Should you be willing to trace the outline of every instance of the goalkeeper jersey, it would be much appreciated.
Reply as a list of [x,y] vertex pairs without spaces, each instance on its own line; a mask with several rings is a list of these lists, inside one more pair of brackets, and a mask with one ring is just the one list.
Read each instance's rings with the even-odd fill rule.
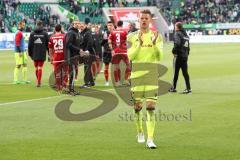
[[[129,34],[127,38],[128,46],[128,56],[129,58],[132,62],[132,67],[131,78],[132,82],[135,81],[140,81],[134,78],[141,78],[140,83],[141,85],[145,85],[150,84],[149,82],[151,81],[157,84],[157,79],[159,78],[155,78],[153,77],[158,77],[159,73],[158,72],[158,65],[155,65],[162,59],[163,53],[163,41],[161,35],[159,35],[154,46],[152,40],[154,37],[154,32],[150,30],[148,33],[143,33],[142,37],[143,41],[143,43],[140,47],[140,44],[138,36],[140,31],[137,31]],[[144,78],[148,82],[142,82]]]
[[143,33],[143,43],[141,47],[138,36],[138,35],[140,31],[137,31],[129,34],[127,38],[128,46],[128,54],[129,58],[132,62],[133,63],[156,63],[160,61],[163,55],[163,40],[160,34],[157,39],[155,46],[152,42],[153,37],[154,39],[154,33],[151,29],[148,33]]

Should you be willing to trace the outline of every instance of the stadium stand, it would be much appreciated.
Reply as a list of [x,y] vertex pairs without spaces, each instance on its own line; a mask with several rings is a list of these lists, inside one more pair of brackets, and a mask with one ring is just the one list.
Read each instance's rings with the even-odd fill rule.
[[[0,16],[1,24],[0,22],[1,32],[10,32],[14,33],[17,29],[17,23],[22,20],[24,20],[26,24],[26,32],[31,32],[35,26],[35,22],[40,19],[44,22],[45,27],[47,31],[53,31],[55,24],[60,23],[67,28],[67,25],[61,22],[58,15],[50,15],[51,8],[44,3],[20,3],[20,1],[8,0],[4,0],[0,2]],[[59,5],[73,13],[78,16],[81,21],[83,21],[88,17],[92,23],[96,24],[100,24],[104,23],[102,15],[102,7],[134,7],[151,5],[151,1],[147,0],[140,3],[139,0],[134,0],[130,2],[126,0],[121,0],[111,1],[109,0],[105,2],[100,0],[98,4],[96,0],[91,0],[91,3],[83,3],[82,0],[59,0]]]
[[17,6],[20,4],[15,2],[9,1],[3,1],[1,2],[2,4],[4,15],[5,31],[8,32],[15,32],[17,29],[17,22],[22,19],[21,18],[22,14],[19,13],[17,9]]
[[[58,15],[50,15],[50,7],[48,6],[44,6],[43,4],[39,3],[24,3],[20,5],[19,6],[19,11],[23,13],[25,14],[23,15],[28,15],[28,19],[29,18],[35,22],[37,21],[35,20],[42,20],[44,22],[46,30],[49,31],[53,31],[54,26],[60,22]],[[29,28],[30,31],[32,27],[34,27],[35,26],[31,26],[31,28]]]
[[160,9],[160,11],[165,17],[169,23],[177,21],[181,21],[187,24],[215,23],[223,23],[240,22],[240,11],[239,13],[240,5],[240,0],[207,0],[209,1],[203,0],[176,0],[172,1],[162,0],[156,0],[157,6],[162,9]]
[[[157,6],[164,17],[169,24],[173,23],[177,21],[183,21],[183,23],[190,24],[215,23],[225,23],[240,22],[240,0],[207,0],[209,1],[201,0],[175,0],[171,1],[165,0],[147,0],[141,3],[137,0],[130,1],[124,0],[119,0],[113,1],[109,0],[105,1],[101,0],[99,2],[96,0],[91,0],[90,3],[85,3],[81,0],[59,0],[59,5],[73,13],[78,16],[81,21],[83,21],[87,18],[89,18],[91,23],[100,24],[104,23],[102,15],[102,7],[127,7],[150,6]],[[34,27],[35,22],[39,19],[43,21],[45,25],[46,31],[52,31],[55,24],[62,23],[58,15],[51,15],[50,12],[51,8],[44,3],[21,3],[18,1],[14,1],[2,0],[0,3],[0,32],[15,32],[17,29],[17,24],[20,20],[24,20],[27,25],[26,32],[31,32]],[[67,27],[66,25],[63,26]]]
[[145,1],[146,2],[141,3],[137,0],[135,0],[131,3],[130,3],[126,0],[109,1],[105,2],[102,0],[99,1],[99,3],[96,2],[96,0],[91,0],[91,3],[84,3],[80,0],[76,1],[72,0],[61,0],[59,3],[61,6],[70,11],[78,16],[81,21],[83,21],[87,18],[89,18],[91,22],[96,24],[103,23],[104,21],[102,17],[102,8],[105,7],[129,7],[146,6],[151,4],[149,0]]
[[5,9],[4,11],[3,1],[0,1],[0,33],[4,33],[5,31],[5,25],[4,21],[5,17],[4,19],[5,15]]
[[17,29],[17,22],[24,20],[27,25],[26,29],[26,32],[31,32],[32,30],[35,26],[35,22],[38,20],[42,20],[44,23],[45,27],[47,31],[53,31],[55,24],[60,23],[60,21],[57,15],[50,15],[50,8],[41,3],[24,3],[8,1],[1,1],[1,6],[0,4],[1,12],[2,13],[4,13],[2,17],[3,17],[4,21],[2,22],[6,25],[5,30],[7,32],[12,32],[14,33]]

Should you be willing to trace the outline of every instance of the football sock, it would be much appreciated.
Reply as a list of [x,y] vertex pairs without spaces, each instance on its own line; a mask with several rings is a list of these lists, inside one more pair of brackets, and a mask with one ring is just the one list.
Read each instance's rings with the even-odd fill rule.
[[55,86],[56,84],[57,89],[60,89],[61,81],[61,75],[60,71],[61,73],[60,68],[59,66],[55,71],[54,69],[55,82]]
[[18,81],[18,76],[20,68],[15,67],[14,72],[14,81]]
[[97,69],[96,64],[93,63],[92,66],[92,74],[95,79],[96,76],[96,71]]
[[105,81],[108,81],[109,79],[109,65],[107,65],[109,64],[105,65],[104,72]]
[[135,114],[134,118],[137,129],[138,134],[139,133],[142,133],[143,131],[143,126],[142,123],[143,125],[142,121],[143,119],[142,110],[140,111],[135,111],[134,109]]
[[22,76],[24,81],[27,81],[27,67],[23,67],[22,70]]
[[148,139],[153,139],[154,132],[155,126],[155,111],[153,110],[147,110],[147,119],[146,123],[148,136]]
[[101,70],[100,63],[100,61],[98,59],[96,63],[97,67],[97,73],[99,74]]
[[126,68],[125,73],[125,80],[128,80],[130,76],[131,71],[130,70],[129,68]]
[[115,82],[118,82],[119,80],[119,75],[118,70],[114,70],[114,76]]
[[37,76],[38,74],[37,78],[38,84],[41,84],[42,73],[42,69],[38,69]]
[[120,82],[121,78],[121,72],[120,68],[116,71],[118,71],[118,79]]
[[38,69],[36,67],[35,72],[36,77],[38,80]]

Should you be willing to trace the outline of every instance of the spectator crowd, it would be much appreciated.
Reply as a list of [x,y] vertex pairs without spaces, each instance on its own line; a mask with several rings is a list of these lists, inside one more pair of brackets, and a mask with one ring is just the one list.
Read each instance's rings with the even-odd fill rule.
[[25,32],[30,32],[33,30],[37,20],[40,20],[44,22],[44,28],[48,31],[53,31],[55,25],[60,23],[60,20],[58,15],[56,15],[50,14],[51,9],[49,6],[39,5],[37,7],[34,11],[33,14],[24,14],[24,11],[20,10],[21,1],[17,0],[1,0],[0,3],[0,29],[1,33],[8,32],[16,32],[17,28],[17,24],[20,20],[25,22],[26,26]]
[[[137,0],[130,1],[124,0],[90,0],[91,5],[78,5],[84,1],[82,0],[59,0],[59,4],[62,5],[66,4],[69,5],[69,10],[77,15],[81,15],[99,20],[99,15],[102,15],[102,7],[127,7],[148,5],[149,6],[158,6],[161,12],[169,24],[174,23],[177,21],[181,21],[186,24],[218,23],[240,23],[240,0],[170,0],[146,0],[144,4]],[[51,8],[43,5],[39,5],[32,15],[27,15],[19,9],[21,4],[19,0],[0,0],[0,33],[9,32],[15,32],[17,29],[17,21],[22,20],[26,23],[26,32],[31,32],[36,21],[39,20],[43,21],[44,27],[47,31],[53,31],[54,26],[61,23],[58,15],[51,15]]]
[[161,0],[156,0],[157,5],[161,8],[160,10],[169,22],[181,21],[184,23],[191,24],[212,23],[233,23],[231,22],[239,23],[240,21],[240,0],[179,0],[175,1]]

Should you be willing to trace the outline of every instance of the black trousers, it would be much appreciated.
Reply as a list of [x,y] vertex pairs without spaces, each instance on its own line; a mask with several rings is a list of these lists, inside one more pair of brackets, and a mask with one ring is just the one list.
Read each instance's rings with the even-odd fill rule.
[[71,58],[69,65],[68,63],[69,69],[69,89],[70,91],[74,91],[74,83],[75,75],[77,74],[76,71],[76,66],[78,66],[78,58],[73,58],[72,60]]
[[174,89],[176,89],[177,85],[178,78],[180,69],[182,70],[182,73],[184,77],[186,85],[186,87],[189,91],[191,89],[190,82],[190,80],[188,72],[188,57],[182,57],[176,56],[175,58],[174,56],[173,63],[174,72],[173,85]]
[[93,85],[94,83],[94,82],[91,69],[92,64],[93,60],[93,59],[90,55],[89,57],[85,57],[84,60],[84,81],[85,85]]

